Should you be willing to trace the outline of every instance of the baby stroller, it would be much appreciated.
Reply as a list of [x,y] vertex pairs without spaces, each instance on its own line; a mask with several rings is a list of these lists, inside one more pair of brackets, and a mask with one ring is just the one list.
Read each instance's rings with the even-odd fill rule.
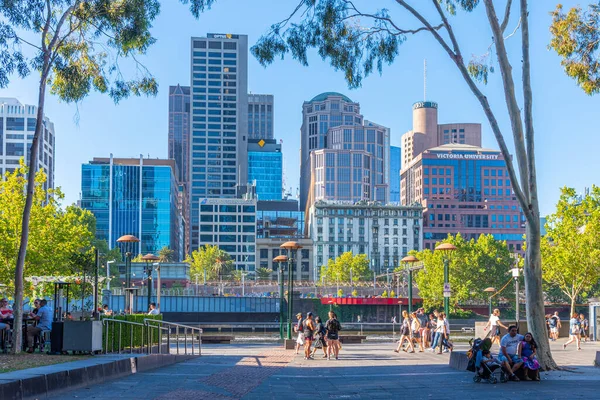
[[473,379],[474,382],[478,383],[484,380],[492,384],[495,384],[499,382],[504,383],[508,381],[508,378],[504,372],[500,364],[496,363],[483,363],[483,353],[488,352],[492,344],[489,338],[482,340],[478,338],[470,341],[471,348],[467,354],[469,361],[467,368],[470,372],[475,372]]

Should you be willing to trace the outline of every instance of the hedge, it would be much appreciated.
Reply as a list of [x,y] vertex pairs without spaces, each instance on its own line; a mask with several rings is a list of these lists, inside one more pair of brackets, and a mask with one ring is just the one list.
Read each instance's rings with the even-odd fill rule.
[[[114,323],[108,323],[108,342],[106,336],[106,329],[103,329],[103,347],[105,351],[114,349],[118,350],[119,342],[119,325],[121,325],[121,349],[139,348],[147,343],[148,328],[135,325]],[[133,314],[129,315],[119,315],[102,317],[102,319],[112,319],[133,322],[143,324],[145,319],[162,320],[162,315]],[[156,329],[151,329],[152,339],[152,344],[158,344],[159,340],[159,336]],[[133,343],[132,341],[131,330],[133,328]],[[108,344],[108,348],[104,348]],[[144,339],[142,342],[142,336]]]

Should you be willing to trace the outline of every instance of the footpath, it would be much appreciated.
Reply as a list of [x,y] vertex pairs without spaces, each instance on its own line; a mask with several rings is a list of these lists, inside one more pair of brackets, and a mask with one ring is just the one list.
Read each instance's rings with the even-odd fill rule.
[[[302,354],[296,356],[294,352],[270,345],[203,345],[203,355],[177,364],[134,374],[102,383],[86,385],[79,389],[62,392],[54,396],[37,398],[66,399],[179,399],[304,399],[308,398],[329,399],[453,399],[460,400],[490,397],[517,399],[598,398],[600,389],[600,368],[593,366],[600,343],[582,343],[583,351],[577,351],[574,346],[562,351],[562,345],[566,338],[552,344],[553,356],[565,370],[541,373],[542,382],[511,382],[503,384],[472,383],[472,373],[449,368],[449,354],[438,355],[433,353],[393,353],[394,343],[369,343],[345,345],[338,361],[322,359],[322,351],[317,352],[314,360],[304,360]],[[467,345],[457,345],[457,351],[467,351]]]

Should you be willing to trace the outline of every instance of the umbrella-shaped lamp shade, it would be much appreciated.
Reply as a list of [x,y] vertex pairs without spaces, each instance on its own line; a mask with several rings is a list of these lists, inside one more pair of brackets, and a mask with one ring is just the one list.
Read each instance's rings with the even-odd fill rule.
[[117,239],[117,242],[122,243],[139,242],[140,240],[136,237],[133,235],[124,235]]
[[493,287],[489,287],[485,289],[482,291],[489,293],[497,292],[495,291],[497,290]]
[[144,261],[150,262],[153,261],[158,261],[159,259],[160,258],[156,256],[153,254],[149,253],[145,255],[140,258]]
[[277,262],[278,263],[282,262],[286,262],[288,261],[288,257],[285,255],[279,255],[273,259],[273,262]]
[[453,244],[449,243],[442,243],[435,248],[436,251],[453,251],[457,249]]
[[302,248],[302,246],[296,242],[294,241],[289,241],[284,243],[279,247],[281,248],[289,250],[296,250]]
[[404,257],[401,261],[405,263],[414,263],[419,261],[416,257],[412,255],[407,255],[409,256]]

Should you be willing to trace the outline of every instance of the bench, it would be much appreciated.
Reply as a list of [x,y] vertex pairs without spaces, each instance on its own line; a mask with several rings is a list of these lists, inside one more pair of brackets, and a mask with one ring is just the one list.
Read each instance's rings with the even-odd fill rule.
[[461,330],[462,333],[473,333],[475,332],[475,328],[471,327],[462,327]]
[[204,344],[230,344],[230,342],[235,339],[234,338],[233,336],[229,336],[213,335],[212,336],[206,335],[202,335],[201,338],[201,342]]
[[339,335],[339,340],[344,344],[358,344],[362,343],[363,340],[367,340],[365,335]]

